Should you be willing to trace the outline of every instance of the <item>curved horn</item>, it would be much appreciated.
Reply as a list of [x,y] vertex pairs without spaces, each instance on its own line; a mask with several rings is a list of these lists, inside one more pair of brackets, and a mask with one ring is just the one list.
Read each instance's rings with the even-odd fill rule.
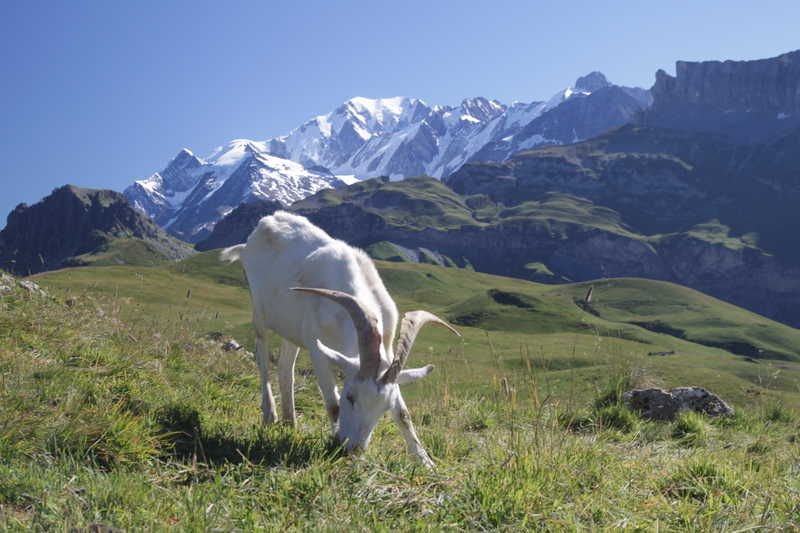
[[399,374],[405,365],[407,359],[419,330],[427,323],[433,323],[439,325],[448,329],[460,337],[460,333],[454,328],[444,321],[427,311],[418,310],[405,313],[401,322],[400,331],[394,359],[390,366],[382,376],[380,381],[384,384],[396,381]]
[[359,374],[362,378],[377,379],[380,362],[380,356],[381,334],[378,328],[378,321],[374,313],[367,309],[352,295],[340,291],[317,288],[292,287],[291,290],[315,294],[329,299],[339,304],[347,310],[351,317],[357,333],[359,350],[360,364]]

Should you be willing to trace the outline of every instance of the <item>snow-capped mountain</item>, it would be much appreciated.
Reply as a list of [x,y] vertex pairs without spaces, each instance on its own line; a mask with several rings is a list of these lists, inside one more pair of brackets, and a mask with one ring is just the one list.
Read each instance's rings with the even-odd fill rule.
[[171,233],[185,240],[194,242],[207,236],[215,223],[240,204],[255,199],[275,200],[287,205],[326,188],[341,187],[356,180],[347,177],[339,178],[323,168],[307,168],[296,162],[270,155],[262,143],[239,139],[218,148],[204,161],[185,148],[163,170],[133,184],[123,192],[134,207],[148,215]]
[[611,85],[599,71],[577,79],[573,87],[560,91],[548,100],[507,105],[482,97],[464,99],[458,106],[432,106],[417,98],[401,97],[372,99],[360,97],[352,98],[330,113],[315,117],[283,136],[262,141],[234,140],[202,160],[185,149],[162,171],[135,183],[124,192],[132,204],[178,237],[194,242],[201,240],[219,219],[242,202],[257,198],[279,201],[287,205],[325,188],[341,186],[349,181],[387,175],[395,179],[419,175],[447,177],[469,161],[503,161],[515,153],[542,145],[577,142],[627,122],[651,101],[649,90]]
[[286,135],[266,141],[270,153],[306,164],[321,165],[338,174],[354,175],[360,179],[384,175],[398,178],[423,174],[441,178],[448,176],[467,162],[478,159],[501,161],[519,151],[545,144],[561,144],[579,141],[628,122],[636,112],[650,104],[649,90],[611,85],[599,71],[577,79],[574,86],[558,92],[547,101],[507,105],[481,97],[464,99],[459,106],[430,106],[417,98],[351,99],[331,113],[315,117]]

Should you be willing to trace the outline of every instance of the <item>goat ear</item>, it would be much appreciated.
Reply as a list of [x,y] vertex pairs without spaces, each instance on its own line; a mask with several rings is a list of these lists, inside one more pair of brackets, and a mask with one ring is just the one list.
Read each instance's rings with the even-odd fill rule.
[[402,370],[398,375],[397,381],[398,385],[414,382],[427,376],[434,369],[434,365],[428,365],[421,368]]
[[343,371],[346,375],[355,374],[359,369],[358,360],[349,358],[348,357],[333,349],[328,347],[318,339],[317,340],[316,345],[317,349],[327,360],[335,365]]

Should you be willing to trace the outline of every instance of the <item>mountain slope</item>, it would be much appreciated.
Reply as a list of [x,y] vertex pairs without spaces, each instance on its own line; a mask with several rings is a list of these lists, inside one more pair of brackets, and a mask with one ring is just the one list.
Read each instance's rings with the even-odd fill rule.
[[195,242],[207,236],[217,221],[241,203],[259,199],[277,201],[287,205],[325,188],[345,186],[345,182],[321,168],[307,168],[295,162],[273,156],[265,152],[264,145],[245,140],[234,140],[224,147],[220,147],[206,160],[201,160],[184,148],[161,173],[156,173],[149,178],[135,182],[123,192],[135,207],[149,216],[171,233],[189,242]]
[[189,246],[172,237],[146,217],[131,207],[124,196],[113,191],[88,189],[67,185],[55,190],[41,201],[31,206],[21,204],[9,214],[7,225],[0,234],[0,267],[19,274],[27,274],[87,263],[106,264],[150,264],[187,257],[193,252]]
[[[506,164],[474,164],[458,174],[470,194],[460,194],[433,178],[420,177],[394,182],[383,179],[367,180],[339,190],[325,190],[291,206],[290,210],[303,215],[336,237],[363,248],[384,241],[410,249],[425,248],[446,256],[459,266],[469,266],[479,271],[551,283],[615,277],[643,277],[680,283],[792,325],[800,325],[800,268],[762,249],[752,235],[741,235],[719,220],[673,223],[674,231],[656,233],[643,215],[639,220],[630,213],[657,212],[659,204],[648,207],[652,195],[660,191],[667,196],[662,208],[670,211],[670,193],[677,204],[689,188],[674,176],[684,176],[686,169],[673,158],[632,158],[632,178],[645,173],[663,188],[651,192],[645,181],[622,198],[619,210],[604,205],[603,176],[560,157],[546,156],[547,165],[559,164],[552,176],[575,181],[582,189],[570,192],[553,192],[550,183],[538,187],[538,178],[528,185],[528,173],[512,174],[517,167],[525,169],[520,156]],[[252,229],[260,212],[246,220],[230,221],[240,240]],[[235,239],[216,233],[217,242],[232,244]],[[581,182],[597,187],[594,201]],[[493,191],[490,185],[497,182],[507,184]],[[653,171],[665,163],[668,170]],[[480,189],[482,183],[490,184],[486,190]]]
[[277,201],[287,205],[320,190],[371,177],[390,176],[396,179],[419,175],[446,177],[475,157],[500,162],[516,151],[546,144],[571,142],[591,136],[629,121],[634,113],[649,105],[649,92],[642,90],[611,85],[599,71],[577,79],[574,87],[559,92],[546,102],[516,103],[509,106],[481,97],[464,99],[458,106],[431,106],[419,99],[403,97],[373,99],[358,97],[349,100],[330,113],[315,117],[284,136],[264,141],[235,140],[203,160],[183,149],[163,171],[135,183],[125,191],[132,204],[181,239],[197,242],[207,237],[216,222],[240,203],[257,199]]

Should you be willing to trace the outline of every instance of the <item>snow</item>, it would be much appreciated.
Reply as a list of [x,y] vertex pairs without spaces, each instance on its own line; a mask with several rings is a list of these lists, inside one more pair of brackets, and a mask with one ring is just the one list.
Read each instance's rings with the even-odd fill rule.
[[360,181],[354,174],[337,174],[336,177],[337,178],[343,182],[348,185],[351,185]]
[[177,208],[181,207],[183,203],[186,198],[195,188],[190,188],[185,191],[181,192],[172,192],[171,194],[165,195],[165,200],[173,207]]
[[[315,116],[287,134],[262,141],[235,139],[217,148],[195,168],[186,171],[196,182],[184,192],[165,190],[164,179],[159,173],[135,182],[141,189],[130,194],[147,197],[136,201],[138,206],[155,204],[167,208],[159,216],[176,214],[167,224],[186,223],[180,219],[187,199],[203,179],[204,194],[199,202],[216,206],[212,211],[225,212],[230,206],[215,205],[217,192],[242,164],[252,164],[251,180],[241,192],[243,201],[253,197],[272,198],[288,204],[332,185],[334,178],[351,185],[365,178],[388,174],[392,180],[402,179],[407,154],[413,153],[412,168],[440,178],[456,170],[490,143],[501,141],[506,145],[498,148],[509,152],[557,142],[537,134],[521,140],[519,132],[537,118],[570,98],[589,95],[589,92],[568,88],[557,93],[545,102],[515,103],[509,106],[481,97],[464,99],[459,106],[429,106],[420,99],[397,96],[388,98],[354,97],[329,113]],[[330,173],[312,171],[305,166],[320,165],[329,169]],[[191,223],[192,227],[212,224],[216,221],[197,220]],[[433,143],[421,149],[414,144],[418,138]],[[185,147],[176,157],[186,154],[196,157]],[[779,120],[788,117],[786,113],[778,113]]]
[[159,190],[163,183],[163,179],[160,173],[156,172],[149,177],[143,180],[138,180],[134,182],[139,185],[146,190],[151,193],[156,194],[160,194]]

